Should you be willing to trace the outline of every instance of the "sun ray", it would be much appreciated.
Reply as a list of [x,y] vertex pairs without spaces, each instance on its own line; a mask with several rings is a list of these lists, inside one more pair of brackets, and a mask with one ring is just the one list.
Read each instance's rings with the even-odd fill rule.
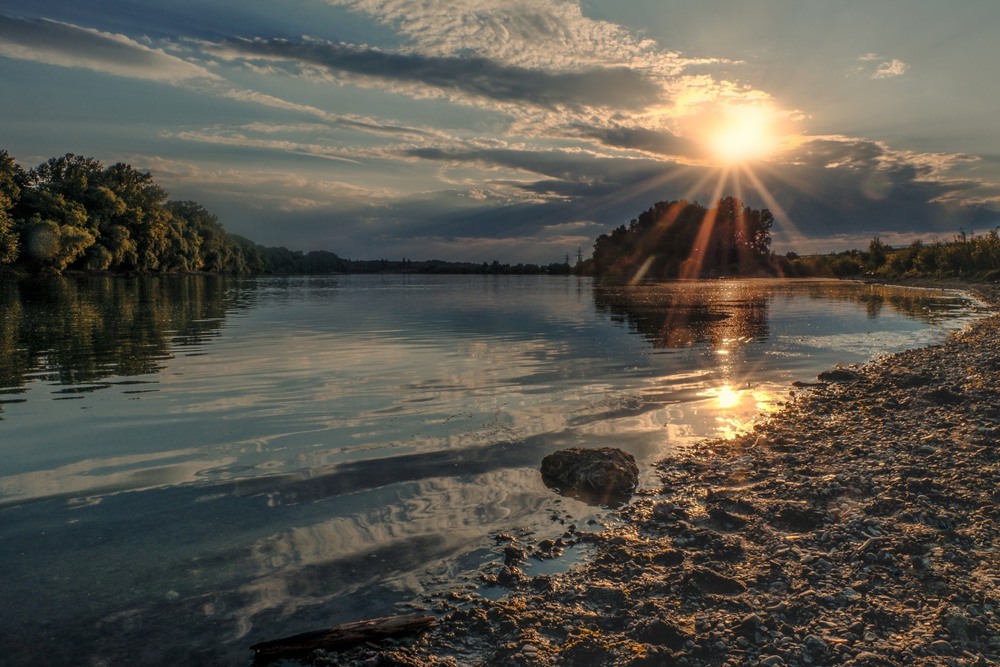
[[797,226],[781,205],[777,201],[769,190],[757,176],[752,169],[744,166],[744,172],[765,204],[771,211],[775,218],[782,226],[782,230],[793,238],[805,238]]
[[[683,265],[681,271],[681,277],[687,279],[696,278],[700,276],[712,231],[718,210],[715,204],[709,206],[704,217],[688,260]],[[717,203],[721,198],[727,174],[723,173],[717,182],[711,201]]]
[[[710,181],[714,174],[710,171],[704,174],[668,211],[666,216],[658,222],[656,226],[651,232],[652,246],[664,236],[685,207],[681,202],[690,201],[697,192],[701,191],[705,184]],[[628,259],[629,264],[641,263],[638,269],[629,280],[630,284],[636,284],[640,282],[652,267],[655,257],[641,257],[643,249],[639,248]],[[722,190],[721,186],[717,183],[715,199],[717,199]]]

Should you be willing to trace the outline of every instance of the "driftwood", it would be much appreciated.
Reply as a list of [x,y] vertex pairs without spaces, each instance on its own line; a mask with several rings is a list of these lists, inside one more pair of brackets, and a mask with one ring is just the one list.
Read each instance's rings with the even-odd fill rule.
[[256,644],[250,647],[255,653],[253,663],[254,667],[262,667],[276,661],[298,659],[308,657],[317,649],[332,650],[344,650],[368,642],[375,642],[388,638],[420,632],[432,626],[436,621],[436,616],[412,614],[393,616],[343,624],[320,630]]

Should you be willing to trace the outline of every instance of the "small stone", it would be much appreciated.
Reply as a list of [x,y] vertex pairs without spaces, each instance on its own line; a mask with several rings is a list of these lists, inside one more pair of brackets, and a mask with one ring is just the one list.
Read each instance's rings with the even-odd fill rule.
[[807,662],[814,662],[823,659],[829,650],[826,642],[821,638],[815,635],[808,635],[803,642],[802,651],[803,660]]
[[755,614],[749,614],[740,621],[734,629],[734,631],[739,637],[752,638],[758,630],[762,627],[763,623],[760,617]]
[[710,594],[725,595],[737,595],[747,590],[744,584],[738,580],[721,574],[706,567],[695,567],[688,575],[687,580],[702,592]]
[[522,574],[519,568],[506,565],[501,568],[496,577],[497,583],[501,586],[508,587],[519,582],[521,580]]
[[660,619],[654,619],[640,627],[637,634],[640,640],[646,643],[661,646],[665,646],[674,650],[680,650],[691,639],[691,635],[680,627]]
[[950,642],[943,640],[937,640],[930,644],[929,649],[932,653],[939,655],[948,655],[953,653],[954,649]]
[[841,591],[840,596],[849,602],[857,600],[862,597],[860,593],[852,588],[846,588]]
[[775,656],[762,656],[760,660],[757,664],[763,667],[780,667],[786,664],[782,657],[774,655]]
[[526,558],[526,551],[513,545],[509,545],[504,548],[504,564],[510,566],[515,566]]
[[820,574],[824,574],[829,573],[832,569],[832,564],[826,558],[820,558],[811,564],[812,570]]

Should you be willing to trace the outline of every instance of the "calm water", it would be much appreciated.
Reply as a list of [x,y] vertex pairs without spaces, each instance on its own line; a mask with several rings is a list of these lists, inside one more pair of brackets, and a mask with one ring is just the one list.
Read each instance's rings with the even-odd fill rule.
[[536,469],[543,455],[566,446],[620,446],[646,464],[707,436],[731,434],[782,400],[793,380],[810,380],[824,368],[938,340],[976,315],[974,305],[953,293],[902,290],[832,282],[717,281],[602,290],[586,279],[538,277],[347,276],[331,278],[62,279],[0,282],[0,564],[0,651],[6,664],[243,664],[252,643],[336,623],[400,611],[445,588],[474,585],[479,570],[497,559],[492,533],[523,531],[554,538],[571,522],[601,521],[607,510],[557,496],[543,486]]

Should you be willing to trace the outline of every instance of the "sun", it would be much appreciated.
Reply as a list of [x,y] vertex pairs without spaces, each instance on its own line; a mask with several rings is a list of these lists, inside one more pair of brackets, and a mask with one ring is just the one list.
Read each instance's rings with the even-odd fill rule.
[[779,144],[775,131],[777,117],[772,109],[764,106],[730,106],[721,110],[703,125],[704,142],[709,153],[714,160],[724,165],[731,165],[759,160],[769,156],[778,150]]

